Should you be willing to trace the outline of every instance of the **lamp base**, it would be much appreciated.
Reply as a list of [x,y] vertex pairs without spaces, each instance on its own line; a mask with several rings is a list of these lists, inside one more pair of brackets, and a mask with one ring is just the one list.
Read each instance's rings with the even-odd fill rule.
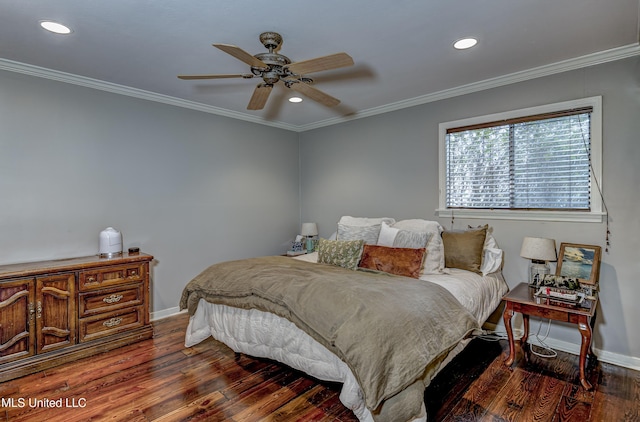
[[306,238],[306,247],[307,253],[310,253],[315,251],[317,240],[312,237],[314,236],[310,236]]
[[550,268],[548,264],[544,261],[540,261],[532,260],[529,269],[529,284],[533,286],[538,286],[541,282],[545,275],[550,274]]

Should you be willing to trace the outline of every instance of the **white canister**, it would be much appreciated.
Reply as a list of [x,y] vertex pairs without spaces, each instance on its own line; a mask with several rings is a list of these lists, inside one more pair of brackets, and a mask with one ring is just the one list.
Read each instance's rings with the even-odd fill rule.
[[113,257],[122,255],[123,248],[122,247],[122,234],[117,230],[112,227],[108,227],[100,232],[99,241],[99,256],[102,257],[112,258]]

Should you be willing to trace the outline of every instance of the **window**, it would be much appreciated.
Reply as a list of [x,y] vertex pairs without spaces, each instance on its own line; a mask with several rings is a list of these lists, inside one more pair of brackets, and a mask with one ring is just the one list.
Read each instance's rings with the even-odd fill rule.
[[440,203],[439,216],[454,215],[464,217],[536,219],[571,221],[602,221],[600,193],[599,189],[601,150],[601,98],[596,97],[586,99],[440,124]]

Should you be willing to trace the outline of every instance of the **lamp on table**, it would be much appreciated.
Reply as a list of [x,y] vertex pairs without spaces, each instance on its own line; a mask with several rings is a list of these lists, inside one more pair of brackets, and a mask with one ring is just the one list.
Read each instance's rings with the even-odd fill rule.
[[314,237],[318,235],[318,229],[316,223],[303,223],[301,229],[301,235],[306,238],[306,247],[307,253],[313,252],[315,246]]
[[529,284],[535,284],[547,274],[550,274],[550,268],[547,261],[556,261],[557,259],[555,243],[554,239],[539,238],[533,237],[525,237],[523,240],[520,256],[524,258],[531,259],[531,263],[529,269]]

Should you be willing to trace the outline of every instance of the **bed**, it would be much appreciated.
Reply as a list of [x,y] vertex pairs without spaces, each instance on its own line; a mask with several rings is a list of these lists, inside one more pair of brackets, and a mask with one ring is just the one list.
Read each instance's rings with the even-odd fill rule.
[[[188,283],[179,304],[191,314],[184,345],[190,347],[212,336],[237,352],[276,360],[322,380],[343,383],[340,399],[362,422],[425,421],[424,389],[435,375],[458,353],[462,350],[497,306],[508,289],[500,271],[502,254],[486,227],[457,231],[443,231],[439,223],[422,220],[402,220],[343,217],[338,225],[337,240],[320,240],[319,251],[298,257],[261,257],[214,264]],[[353,253],[344,253],[344,249],[351,249]]]

